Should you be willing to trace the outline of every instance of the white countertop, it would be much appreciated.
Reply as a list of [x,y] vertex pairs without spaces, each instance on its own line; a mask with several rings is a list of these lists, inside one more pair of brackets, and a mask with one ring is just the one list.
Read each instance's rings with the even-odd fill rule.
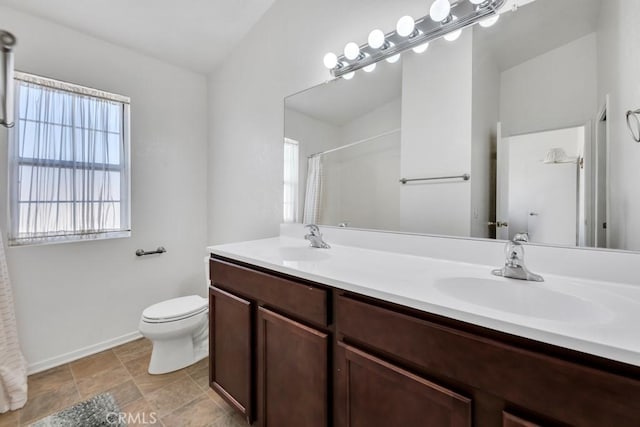
[[501,263],[499,259],[495,266],[478,265],[348,246],[332,245],[331,249],[312,249],[304,239],[281,237],[208,247],[211,253],[330,286],[511,334],[635,365],[640,367],[640,286],[580,279],[541,273],[546,282],[536,283],[496,277],[489,273]]

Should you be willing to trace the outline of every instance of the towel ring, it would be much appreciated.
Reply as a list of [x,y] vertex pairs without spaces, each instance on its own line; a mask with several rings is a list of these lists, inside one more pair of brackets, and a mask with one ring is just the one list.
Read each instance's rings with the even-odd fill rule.
[[[640,109],[633,111],[629,110],[626,114],[626,119],[628,127],[635,142],[640,143]],[[632,116],[635,122],[635,127],[631,120]]]

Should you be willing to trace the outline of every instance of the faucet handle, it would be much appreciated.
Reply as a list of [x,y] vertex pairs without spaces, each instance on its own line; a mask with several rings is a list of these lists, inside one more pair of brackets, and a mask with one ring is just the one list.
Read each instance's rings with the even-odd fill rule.
[[319,227],[315,224],[308,224],[304,226],[307,228],[309,228],[310,234],[316,236],[320,234],[320,232]]

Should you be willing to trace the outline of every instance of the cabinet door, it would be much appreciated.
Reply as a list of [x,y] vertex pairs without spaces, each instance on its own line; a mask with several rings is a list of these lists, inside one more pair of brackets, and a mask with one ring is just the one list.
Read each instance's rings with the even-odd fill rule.
[[282,316],[260,306],[258,313],[258,411],[257,418],[260,426],[269,427],[293,426],[300,427],[326,427],[328,423],[328,335]]
[[245,300],[214,287],[210,291],[210,376],[210,383],[212,388],[246,417],[248,421],[252,421],[252,395],[251,380],[252,376],[251,361],[252,357],[251,346],[252,327],[251,316],[251,303]]
[[469,427],[471,423],[471,401],[466,398],[391,364],[346,344],[339,343],[337,350],[336,424],[341,427],[386,427],[390,426]]
[[503,412],[503,427],[541,427],[540,425],[523,419],[515,416],[506,412]]

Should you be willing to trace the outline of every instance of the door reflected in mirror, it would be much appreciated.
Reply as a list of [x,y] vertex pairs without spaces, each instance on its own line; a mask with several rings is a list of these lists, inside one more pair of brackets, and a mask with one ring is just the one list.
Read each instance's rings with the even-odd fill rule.
[[337,79],[285,98],[284,221],[463,237],[509,239],[522,232],[532,243],[634,250],[640,250],[640,145],[634,142],[627,128],[625,112],[640,108],[640,56],[634,41],[640,39],[640,3],[632,0],[535,0],[504,12],[494,27],[468,27],[456,41],[436,40],[423,53],[405,52],[397,63],[380,62],[371,74],[360,70],[351,80]]

